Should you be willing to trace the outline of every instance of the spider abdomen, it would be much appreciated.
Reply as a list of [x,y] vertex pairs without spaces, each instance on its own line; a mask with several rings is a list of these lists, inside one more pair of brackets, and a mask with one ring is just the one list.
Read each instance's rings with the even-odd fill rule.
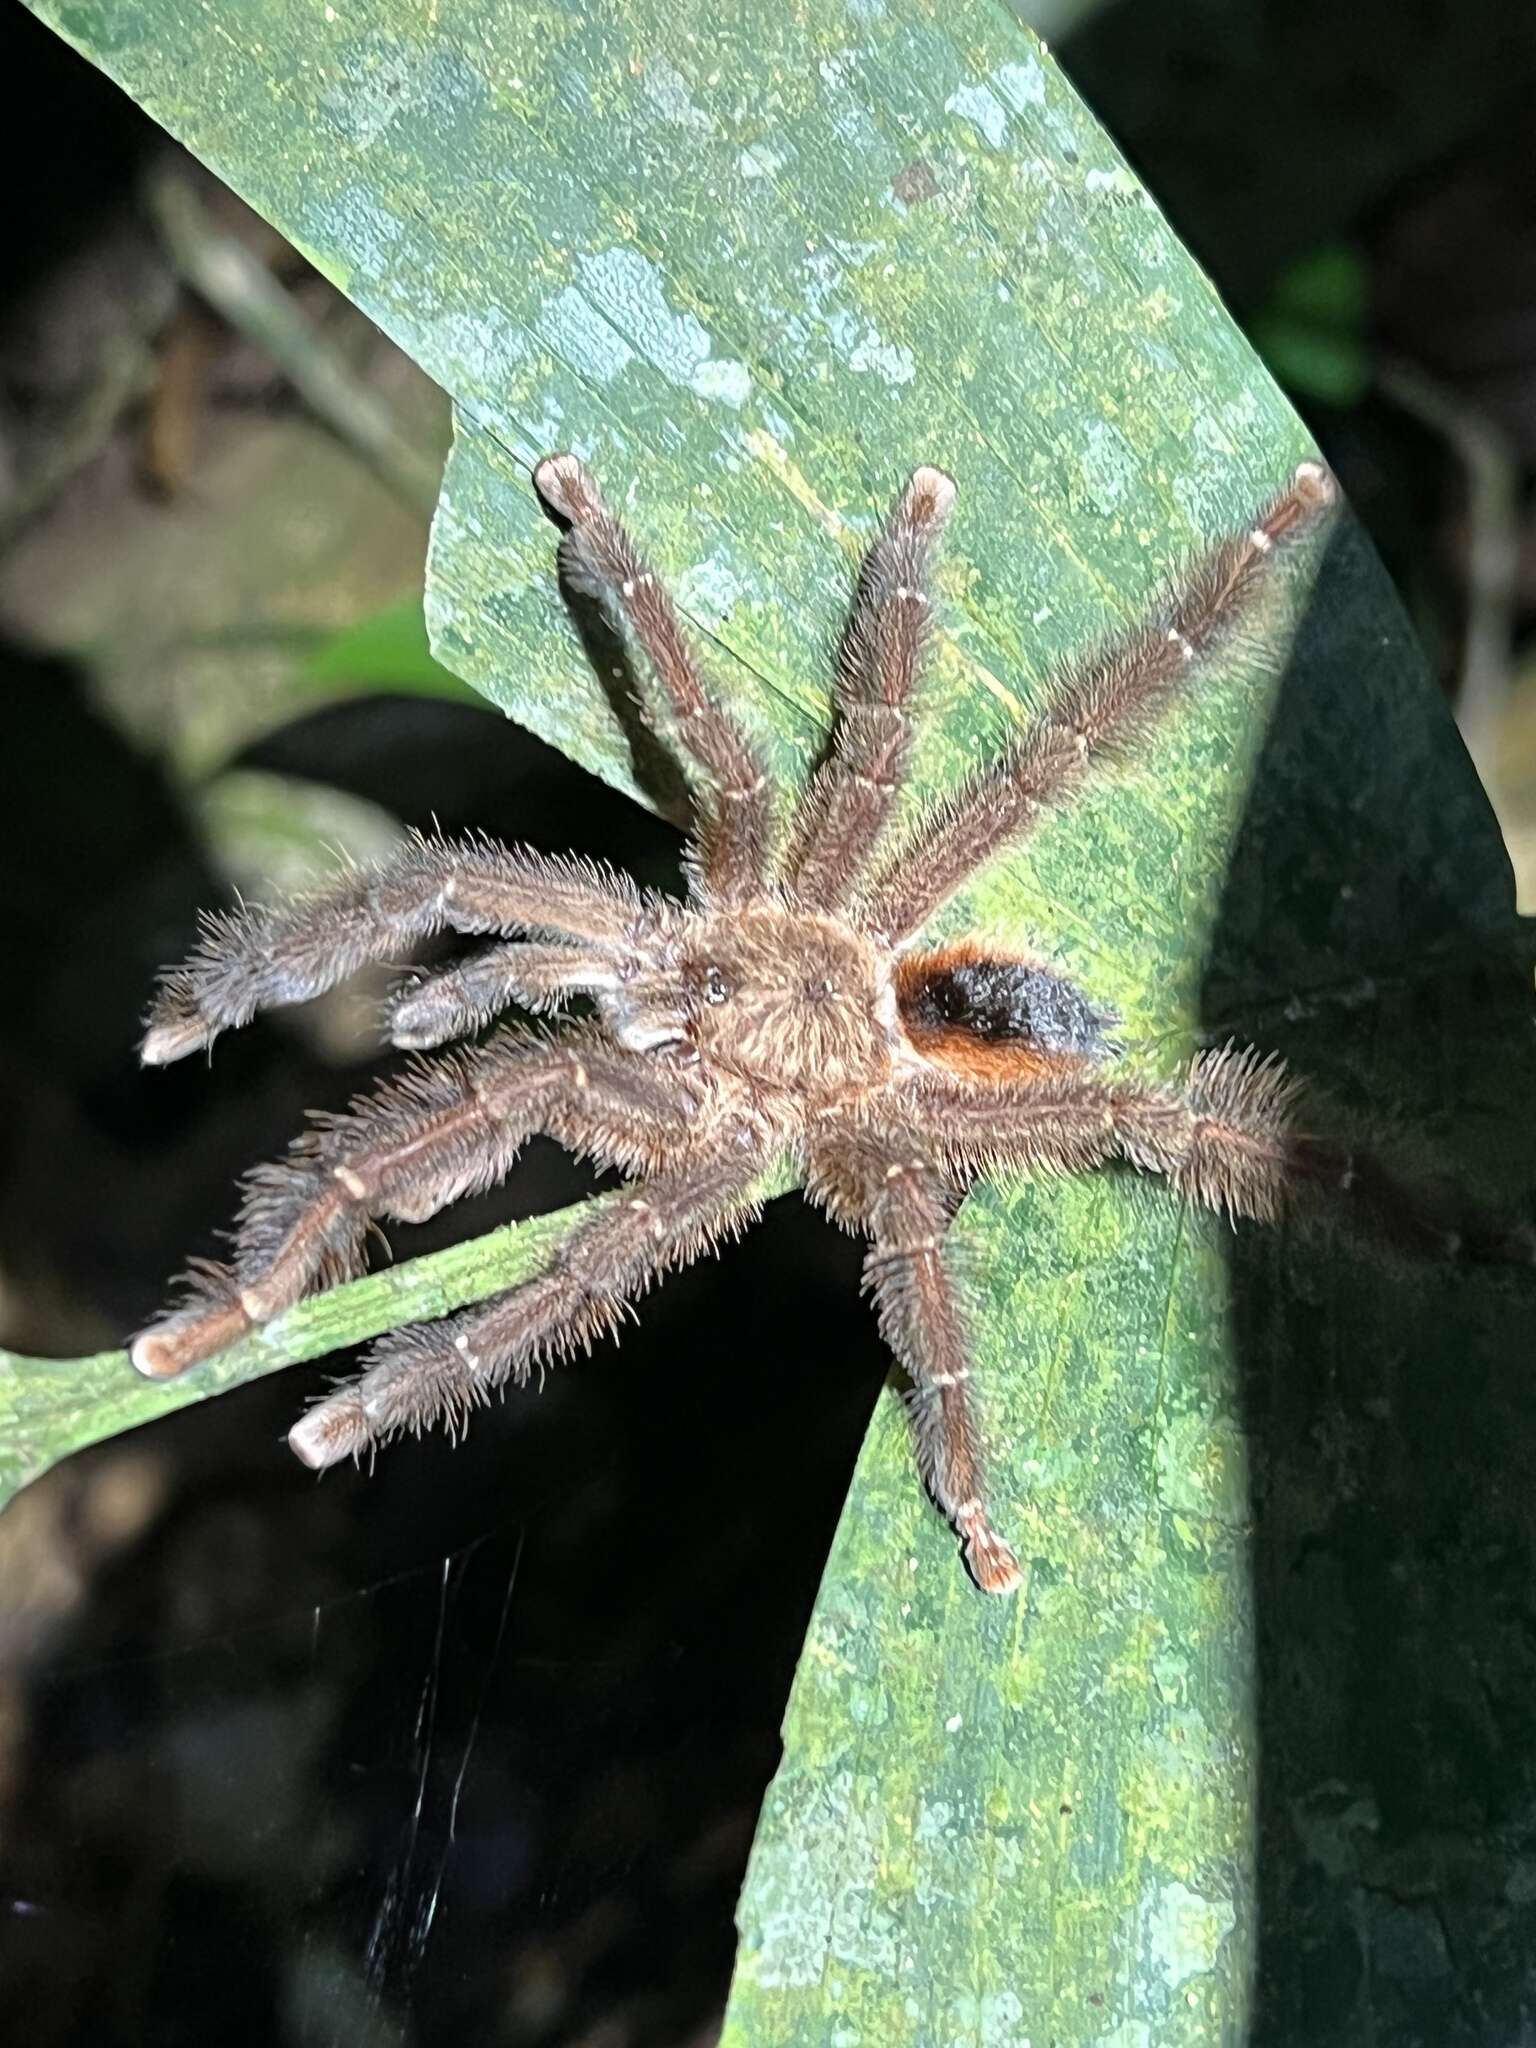
[[974,944],[961,944],[930,953],[909,954],[899,962],[896,981],[898,1010],[907,1040],[924,1058],[976,1076],[1062,1072],[1107,1055],[1106,1018],[1094,1010],[1072,982],[1037,963],[991,952]]

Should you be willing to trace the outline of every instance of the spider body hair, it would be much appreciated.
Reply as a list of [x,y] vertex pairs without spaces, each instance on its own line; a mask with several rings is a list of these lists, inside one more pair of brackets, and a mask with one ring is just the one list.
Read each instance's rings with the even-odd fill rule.
[[[912,936],[959,886],[1161,717],[1201,661],[1238,641],[1277,559],[1320,524],[1336,495],[1327,470],[1307,461],[1247,526],[1211,545],[1136,626],[1059,675],[1046,707],[997,757],[908,830],[897,827],[932,620],[929,576],[956,487],[941,470],[918,468],[867,554],[837,664],[831,744],[790,816],[752,738],[707,685],[664,588],[574,455],[541,461],[534,483],[566,531],[559,552],[565,578],[596,594],[649,661],[654,722],[674,737],[701,780],[685,902],[649,893],[604,868],[480,839],[411,838],[394,858],[269,909],[207,919],[191,959],[164,975],[142,1046],[148,1064],[179,1058],[270,1006],[304,999],[443,930],[491,941],[469,960],[406,980],[387,1011],[395,1044],[424,1049],[479,1032],[509,1003],[548,1013],[582,998],[596,1015],[539,1029],[498,1027],[480,1042],[430,1057],[300,1137],[286,1157],[247,1176],[229,1264],[194,1267],[185,1299],[134,1342],[138,1370],[169,1376],[215,1354],[307,1293],[361,1270],[367,1234],[381,1219],[419,1220],[501,1179],[536,1132],[628,1177],[628,1187],[588,1209],[540,1273],[485,1304],[380,1339],[356,1380],[321,1399],[290,1432],[292,1449],[317,1468],[442,1419],[453,1432],[493,1394],[608,1334],[651,1283],[749,1224],[763,1173],[787,1152],[812,1200],[870,1241],[864,1281],[905,1376],[919,1471],[983,1590],[1011,1592],[1020,1570],[990,1510],[963,1282],[950,1225],[978,1177],[1131,1167],[1219,1214],[1269,1223],[1319,1201],[1397,1243],[1441,1253],[1466,1240],[1422,1216],[1387,1170],[1302,1130],[1296,1089],[1277,1062],[1233,1047],[1199,1055],[1178,1082],[1138,1081],[1110,1042],[1111,1018],[1058,970],[969,940],[933,949]],[[1529,1241],[1486,1225],[1469,1240],[1486,1254],[1530,1258]]]

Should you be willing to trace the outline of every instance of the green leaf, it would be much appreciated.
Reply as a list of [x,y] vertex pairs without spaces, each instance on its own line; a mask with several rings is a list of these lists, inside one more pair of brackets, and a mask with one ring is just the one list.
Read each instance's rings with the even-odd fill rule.
[[420,596],[416,593],[325,638],[307,657],[295,687],[288,693],[290,707],[296,709],[310,693],[329,704],[343,694],[366,694],[387,691],[483,704],[484,699],[444,667],[431,652]]
[[1266,301],[1250,325],[1250,337],[1276,376],[1300,395],[1340,407],[1358,404],[1373,380],[1373,361],[1368,336],[1369,278],[1360,252],[1344,245],[1330,243],[1289,267],[1276,281]]
[[1369,317],[1370,286],[1368,269],[1362,253],[1347,244],[1331,243],[1319,247],[1286,268],[1273,285],[1267,302],[1272,311],[1338,333],[1363,337]]
[[[826,731],[828,661],[858,550],[914,461],[940,461],[960,479],[918,795],[930,800],[1028,709],[1054,662],[1133,616],[1197,542],[1245,520],[1307,450],[1306,437],[1149,199],[1037,43],[989,0],[573,0],[541,6],[309,0],[139,0],[131,10],[71,0],[41,11],[292,237],[453,394],[459,427],[435,531],[428,609],[437,656],[503,707],[620,786],[637,786],[631,749],[557,599],[528,463],[555,445],[582,451],[642,531],[779,772],[800,778]],[[895,1401],[883,1404],[864,1450],[813,1619],[747,1886],[727,2043],[1229,2043],[1245,2036],[1256,1953],[1256,1669],[1249,1466],[1254,1416],[1270,1423],[1279,1523],[1326,1527],[1307,1428],[1272,1385],[1282,1371],[1313,1396],[1341,1345],[1380,1395],[1383,1357],[1403,1362],[1396,1398],[1470,1331],[1488,1359],[1513,1355],[1522,1307],[1505,1284],[1363,1269],[1340,1247],[1238,1246],[1157,1190],[1112,1179],[978,1191],[960,1226],[975,1256],[997,1515],[1027,1563],[1027,1591],[1008,1604],[976,1595],[917,1485]],[[1277,711],[1275,689],[1316,562],[1299,563],[1249,642],[1144,752],[982,879],[942,919],[1046,952],[1169,1064],[1226,1018],[1367,1105],[1388,1091],[1442,1148],[1480,1139],[1484,1182],[1516,1184],[1518,1128],[1495,1104],[1532,1097],[1509,889],[1487,814],[1375,560],[1348,529],[1332,549]],[[1476,1005],[1463,995],[1467,954],[1492,962]]]

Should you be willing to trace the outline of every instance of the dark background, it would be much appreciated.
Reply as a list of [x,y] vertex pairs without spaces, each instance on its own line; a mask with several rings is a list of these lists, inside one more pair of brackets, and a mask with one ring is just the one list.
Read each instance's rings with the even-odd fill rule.
[[[615,2048],[712,2040],[731,1965],[733,1906],[800,1639],[883,1359],[858,1293],[856,1250],[790,1202],[740,1248],[669,1284],[622,1343],[482,1419],[456,1452],[437,1438],[316,1484],[296,1472],[281,1436],[321,1373],[297,1369],[70,1461],[0,1520],[0,2003],[29,2043],[485,2041]],[[173,272],[142,195],[175,153],[111,86],[17,8],[0,17],[0,137],[14,208],[0,256],[0,960],[0,1343],[63,1357],[107,1346],[146,1319],[188,1251],[212,1251],[239,1171],[382,1068],[360,1004],[225,1039],[213,1064],[141,1075],[132,1048],[147,989],[222,889],[209,848],[237,875],[388,818],[590,850],[659,882],[675,873],[676,835],[505,722],[461,702],[390,691],[360,665],[355,696],[293,693],[290,633],[327,636],[419,587],[425,518],[310,419],[259,347],[206,312]],[[1067,68],[1290,385],[1401,585],[1452,697],[1482,644],[1469,736],[1536,893],[1536,539],[1528,489],[1536,442],[1536,25],[1523,5],[1126,5],[1050,28]],[[442,447],[442,407],[396,351],[188,168],[219,228],[254,248],[418,447]],[[403,1255],[576,1196],[586,1182],[557,1152],[536,1148],[508,1192],[393,1240]],[[1512,2041],[1505,1991],[1491,2008],[1477,1955],[1452,1968],[1433,2039]],[[1347,1970],[1331,2010],[1276,1991],[1266,2039],[1347,2040]]]

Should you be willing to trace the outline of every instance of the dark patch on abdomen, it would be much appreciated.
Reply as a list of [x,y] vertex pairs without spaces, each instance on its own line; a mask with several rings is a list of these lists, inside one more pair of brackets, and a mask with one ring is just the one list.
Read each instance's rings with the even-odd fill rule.
[[1083,1056],[1102,1055],[1108,1050],[1103,1033],[1108,1020],[1096,1013],[1072,983],[1042,967],[1021,961],[944,952],[910,957],[900,965],[897,998],[903,1021],[916,1042],[959,1033],[987,1045],[1029,1044],[1045,1052]]

